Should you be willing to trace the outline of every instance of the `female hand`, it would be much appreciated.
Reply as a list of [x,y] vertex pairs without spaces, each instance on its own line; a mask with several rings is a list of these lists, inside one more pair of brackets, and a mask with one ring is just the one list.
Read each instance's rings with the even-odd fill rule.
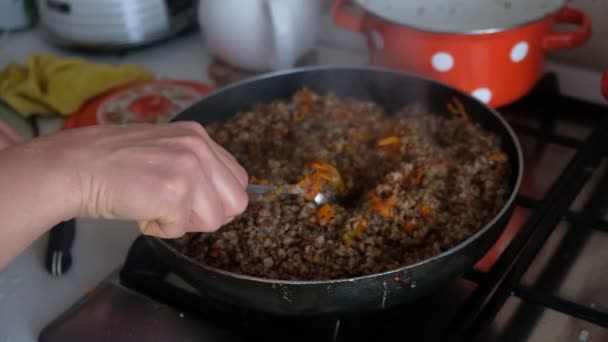
[[200,124],[191,122],[181,122],[163,125],[143,124],[122,126],[108,125],[67,130],[16,144],[23,139],[2,125],[0,159],[0,269],[40,235],[57,223],[77,216],[96,218],[135,220],[144,234],[153,235],[163,238],[175,238],[191,231],[214,231],[245,210],[248,200],[245,189],[248,181],[246,172],[229,153],[212,141]]
[[0,120],[0,150],[1,150],[14,144],[24,141],[24,138],[15,130],[7,124]]
[[78,198],[77,216],[97,218],[135,220],[144,234],[154,235],[163,238],[175,238],[191,231],[213,231],[244,211],[249,200],[245,190],[248,180],[247,173],[229,153],[213,141],[200,124],[193,122],[179,122],[162,125],[141,124],[122,126],[98,126],[64,131],[41,139],[39,153],[51,158],[60,165],[60,174],[70,186],[70,193]]

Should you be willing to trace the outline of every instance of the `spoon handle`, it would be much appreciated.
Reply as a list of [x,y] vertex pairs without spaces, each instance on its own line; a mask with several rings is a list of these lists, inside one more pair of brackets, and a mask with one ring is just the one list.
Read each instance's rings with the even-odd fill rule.
[[252,184],[248,184],[246,190],[247,194],[252,195],[263,195],[272,192],[276,191],[276,187],[272,186],[262,185]]
[[290,186],[285,186],[279,187],[271,185],[267,185],[249,184],[246,189],[246,192],[250,195],[262,195],[279,191],[283,194],[287,194],[296,195],[301,194],[298,188]]

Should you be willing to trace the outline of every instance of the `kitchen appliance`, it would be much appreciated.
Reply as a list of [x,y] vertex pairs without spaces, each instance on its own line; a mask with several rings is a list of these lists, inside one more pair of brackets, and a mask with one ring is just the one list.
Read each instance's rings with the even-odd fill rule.
[[264,71],[284,69],[293,67],[298,59],[310,51],[316,41],[321,11],[321,0],[224,0],[220,1],[208,0],[202,0],[199,9],[199,20],[206,42],[214,56],[218,57],[233,66],[247,70],[256,71]]
[[198,1],[194,0],[37,0],[41,23],[51,41],[63,46],[93,50],[119,50],[148,44],[169,37],[189,28],[196,27],[197,9]]
[[548,73],[529,94],[515,103],[499,110],[513,127],[522,144],[526,165],[513,216],[502,236],[481,262],[454,281],[445,283],[440,289],[412,303],[372,315],[329,316],[318,318],[286,318],[254,312],[216,300],[196,290],[177,276],[157,255],[142,237],[133,244],[123,265],[40,333],[40,341],[139,341],[143,340],[210,341],[372,341],[393,340],[434,341],[608,341],[608,297],[605,274],[608,258],[605,246],[608,241],[608,152],[607,147],[608,107],[560,95],[556,76]]
[[36,18],[36,14],[34,0],[13,0],[9,1],[4,1],[0,2],[0,31],[9,31],[25,29],[32,26]]
[[[333,10],[334,21],[344,28],[365,34],[372,63],[401,69],[429,76],[457,87],[494,107],[505,105],[519,98],[529,91],[542,75],[546,51],[558,49],[572,49],[584,43],[591,36],[591,20],[584,12],[565,6],[566,0],[495,1],[421,0],[406,1],[392,0],[371,1],[363,0],[336,0]],[[576,28],[558,32],[554,27],[558,23],[574,24]],[[346,11],[346,6],[352,2],[364,13],[356,15]]]

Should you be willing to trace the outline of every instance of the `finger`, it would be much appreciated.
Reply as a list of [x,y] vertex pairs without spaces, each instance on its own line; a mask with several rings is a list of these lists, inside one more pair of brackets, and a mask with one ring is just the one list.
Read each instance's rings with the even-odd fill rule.
[[211,148],[221,166],[227,169],[236,180],[240,184],[242,188],[246,187],[248,181],[248,177],[246,172],[230,154],[210,139],[206,141],[207,145]]
[[237,217],[235,216],[226,217],[222,223],[222,224],[214,228],[205,228],[206,224],[205,224],[203,219],[201,219],[197,213],[193,211],[191,214],[188,227],[186,229],[187,232],[211,232],[215,231],[233,221]]
[[167,222],[163,223],[155,220],[156,221],[139,221],[138,224],[140,231],[145,235],[150,236],[154,236],[159,238],[168,239],[175,239],[181,237],[185,234],[185,230],[182,228],[183,224],[176,222],[169,223]]
[[9,137],[2,134],[0,134],[0,150],[10,146],[13,144],[12,139],[9,138]]
[[[179,186],[176,186],[177,183],[168,187],[172,189],[171,193],[159,195],[165,204],[155,210],[154,219],[144,220],[140,220],[138,224],[143,234],[148,235],[171,239],[183,236],[188,225],[189,214],[192,210],[195,188],[189,184],[195,185],[194,181],[190,180],[183,183]],[[195,174],[193,179],[201,177]]]
[[9,142],[12,144],[21,142],[25,140],[23,136],[18,132],[10,126],[2,122],[0,122],[0,137],[3,135],[7,137]]
[[[236,178],[221,161],[215,153],[201,137],[191,135],[185,139],[178,137],[178,139],[163,138],[155,140],[155,144],[169,150],[169,154],[174,156],[172,162],[188,180],[189,188],[193,189],[190,194],[192,206],[188,209],[195,213],[194,218],[199,216],[200,220],[191,220],[182,228],[191,231],[210,231],[218,229],[227,217],[232,217],[240,213],[244,208],[248,199],[243,186],[241,186]],[[186,216],[192,215],[189,210]],[[147,162],[154,163],[154,159]]]
[[162,238],[171,239],[179,238],[185,234],[188,223],[188,214],[191,210],[191,205],[192,201],[191,196],[188,196],[178,203],[174,204],[173,208],[168,210],[165,214],[160,215],[159,219],[141,222],[140,229],[146,235],[150,235],[157,236]]
[[217,230],[230,221],[226,218],[223,219],[223,221],[218,221],[212,224],[211,224],[206,220],[199,216],[198,212],[192,211],[190,215],[189,223],[185,230],[188,232],[213,232]]
[[[177,187],[178,199],[172,201],[173,207],[163,218],[165,224],[160,227],[166,229],[178,229],[182,231],[214,231],[221,226],[226,216],[226,206],[218,192],[217,186],[214,180],[219,172],[213,170],[217,169],[221,163],[203,142],[198,148],[193,148],[183,145],[174,150],[175,161],[180,169],[181,186]],[[182,143],[199,145],[191,139],[185,139]],[[231,175],[229,171],[224,169],[223,173],[225,177]],[[201,162],[205,151],[207,155],[206,162]],[[166,231],[165,235],[174,235],[174,231]],[[173,221],[179,221],[181,225],[176,227]]]
[[[217,206],[218,202],[222,206],[222,210],[215,212],[216,216],[220,211],[224,216],[221,217],[222,221],[226,217],[238,215],[246,208],[248,201],[248,197],[243,186],[237,177],[223,161],[213,147],[214,143],[209,137],[203,127],[195,122],[179,122],[170,127],[165,134],[173,133],[173,137],[160,138],[155,140],[159,144],[173,148],[180,146],[186,149],[187,152],[192,153],[198,158],[201,170],[206,174],[209,181],[209,185],[214,189],[219,201],[213,204]],[[198,214],[204,221],[208,217]],[[197,206],[198,211],[205,211],[205,209]],[[210,188],[201,193],[209,192]]]
[[[226,213],[226,209],[217,191],[216,187],[209,178],[206,176],[197,182],[193,194],[193,203],[191,211],[189,214],[189,225],[185,228],[189,231],[199,231],[208,232],[217,230],[224,222],[227,216],[231,216]],[[205,170],[203,173],[207,173]]]
[[248,176],[247,172],[238,162],[234,157],[234,156],[227,151],[223,147],[211,140],[212,145],[216,153],[220,159],[226,166],[232,172],[243,187],[247,186],[248,182]]
[[225,225],[229,223],[234,220],[237,216],[229,216],[231,217],[227,217],[224,221],[223,225]]
[[248,197],[243,186],[236,177],[222,162],[216,154],[214,162],[210,162],[208,159],[203,165],[207,165],[206,170],[210,176],[210,178],[223,206],[224,218],[237,215],[243,212],[247,205]]
[[200,136],[213,150],[217,156],[234,175],[242,186],[245,187],[248,183],[248,178],[247,173],[245,170],[231,154],[213,140],[209,135],[202,125],[196,122],[183,122],[179,123],[182,128],[193,132]]
[[[212,143],[203,139],[199,134],[195,139],[190,138],[180,140],[180,143],[186,148],[188,152],[192,153],[199,159],[199,166],[206,178],[209,182],[203,185],[207,188],[198,192],[203,194],[212,192],[216,195],[217,202],[212,205],[221,205],[221,210],[216,212],[216,216],[219,211],[224,215],[222,218],[238,215],[244,211],[248,202],[248,197],[243,186],[237,178],[223,162],[215,151],[211,146]],[[199,215],[205,220],[205,216]]]

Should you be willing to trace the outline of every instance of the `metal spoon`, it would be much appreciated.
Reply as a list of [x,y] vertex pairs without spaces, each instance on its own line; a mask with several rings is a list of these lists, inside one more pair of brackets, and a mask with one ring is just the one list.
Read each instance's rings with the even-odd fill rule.
[[[249,195],[263,195],[271,193],[283,194],[294,195],[301,195],[302,193],[301,189],[296,186],[283,186],[281,187],[269,185],[248,184],[246,191]],[[334,194],[328,193],[330,192],[324,193],[320,192],[315,195],[314,200],[315,204],[320,205],[327,203],[332,203],[335,198]]]

